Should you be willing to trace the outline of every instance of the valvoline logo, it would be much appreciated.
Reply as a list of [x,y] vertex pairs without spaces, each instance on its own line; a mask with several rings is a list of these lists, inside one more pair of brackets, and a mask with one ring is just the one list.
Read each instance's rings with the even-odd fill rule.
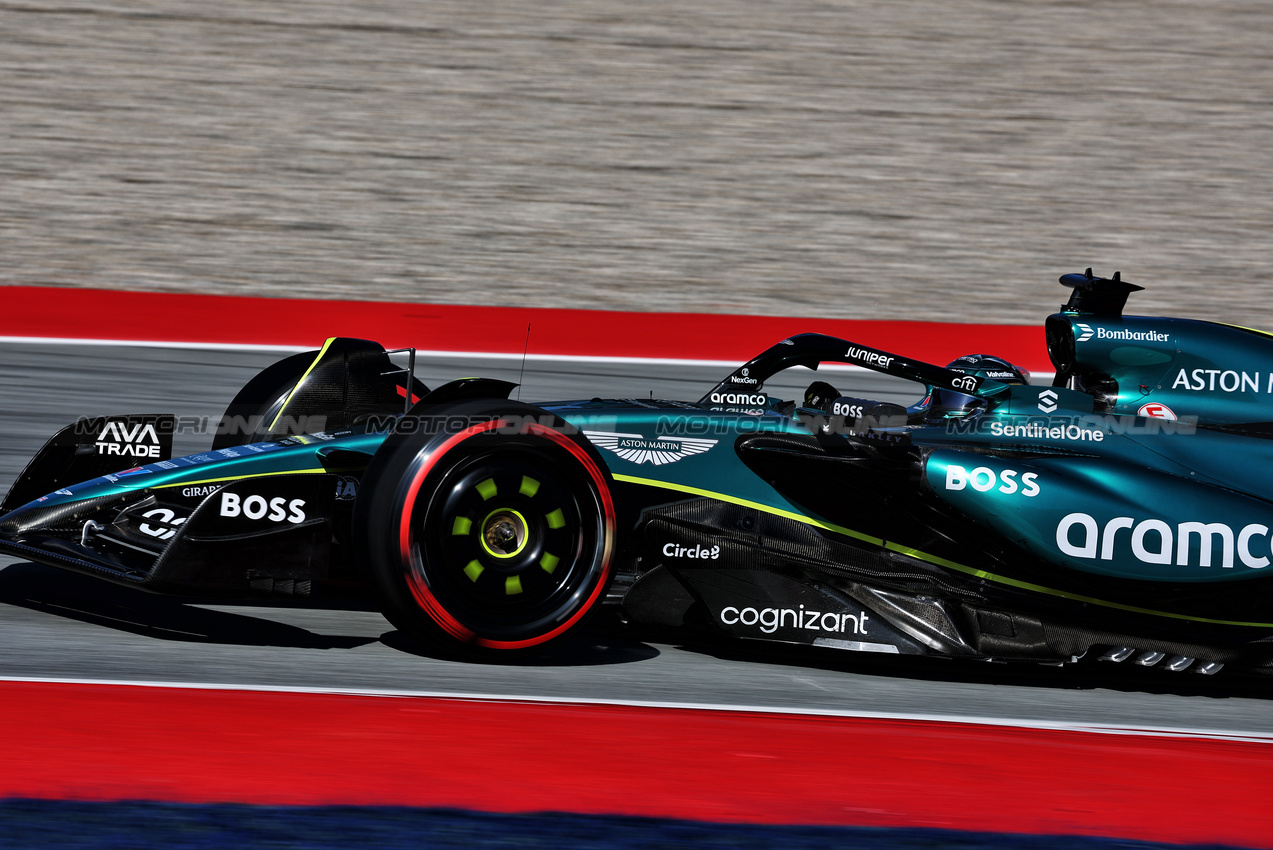
[[1137,415],[1143,417],[1161,419],[1165,420],[1176,421],[1178,417],[1171,408],[1163,404],[1155,402],[1143,404],[1138,410]]

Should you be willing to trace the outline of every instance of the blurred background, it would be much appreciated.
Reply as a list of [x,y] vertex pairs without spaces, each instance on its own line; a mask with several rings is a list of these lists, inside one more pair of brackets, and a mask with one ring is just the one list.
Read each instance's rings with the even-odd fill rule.
[[1261,0],[1070,2],[1066,0],[823,0],[672,2],[465,0],[226,0],[201,4],[168,0],[0,4],[0,283],[431,302],[1034,323],[1064,299],[1057,275],[1091,266],[1146,286],[1132,312],[1169,312],[1273,328],[1268,286],[1273,279],[1273,5]]

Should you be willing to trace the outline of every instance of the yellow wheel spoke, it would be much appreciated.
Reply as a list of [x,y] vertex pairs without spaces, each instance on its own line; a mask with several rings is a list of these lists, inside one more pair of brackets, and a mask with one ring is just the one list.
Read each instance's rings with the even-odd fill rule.
[[519,492],[529,498],[533,498],[536,494],[539,488],[540,484],[537,480],[533,479],[528,476],[523,476]]
[[508,576],[505,581],[505,585],[506,595],[513,595],[521,593],[522,591],[521,581],[519,576]]
[[469,534],[472,523],[470,519],[461,516],[457,516],[454,521],[452,534],[458,536]]
[[546,519],[548,526],[553,529],[560,529],[566,525],[562,510],[558,508],[547,514]]
[[551,575],[559,563],[559,558],[549,553],[545,553],[541,558],[539,562],[542,569]]
[[477,490],[484,500],[489,500],[497,494],[497,486],[493,479],[487,479],[475,485]]
[[464,571],[471,581],[476,582],[480,576],[484,572],[484,568],[475,560],[472,560],[465,566]]

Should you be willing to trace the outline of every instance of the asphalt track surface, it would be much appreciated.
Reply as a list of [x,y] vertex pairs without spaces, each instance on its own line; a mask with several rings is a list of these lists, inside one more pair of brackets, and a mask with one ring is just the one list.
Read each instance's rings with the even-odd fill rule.
[[[1131,669],[1093,662],[1069,669],[933,662],[803,650],[754,652],[748,647],[682,643],[677,635],[635,634],[608,620],[596,624],[579,642],[520,666],[474,665],[432,658],[414,651],[372,607],[359,601],[336,604],[227,604],[156,597],[10,558],[0,570],[0,678],[69,679],[352,691],[498,695],[515,698],[758,707],[778,710],[985,720],[1047,726],[1193,730],[1235,736],[1273,736],[1272,683]],[[0,486],[6,486],[47,435],[82,414],[157,412],[217,417],[240,384],[285,352],[8,343],[0,345]],[[621,363],[590,364],[532,361],[525,366],[524,400],[605,395],[695,398],[723,372],[721,368]],[[474,373],[517,380],[518,361],[456,358],[419,364],[418,372],[427,382]],[[906,401],[905,386],[874,384],[874,376],[843,372],[830,377],[843,391]],[[206,438],[179,435],[175,451],[192,452],[206,446]]]

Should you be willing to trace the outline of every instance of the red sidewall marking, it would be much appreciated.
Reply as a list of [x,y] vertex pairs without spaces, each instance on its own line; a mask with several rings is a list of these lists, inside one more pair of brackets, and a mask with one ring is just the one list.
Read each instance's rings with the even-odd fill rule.
[[[481,637],[450,614],[436,597],[416,569],[407,569],[407,583],[416,601],[437,624],[458,640],[494,649],[511,650],[527,648],[542,644],[566,632],[591,610],[599,598],[610,571],[615,512],[605,479],[598,467],[582,448],[556,430],[536,423],[527,423],[524,427],[527,432],[543,436],[564,447],[582,463],[596,485],[603,504],[605,548],[602,572],[588,600],[575,614],[550,632],[528,639],[516,641],[499,641]],[[435,448],[416,472],[407,489],[400,526],[399,542],[400,556],[404,564],[414,564],[415,554],[411,545],[412,517],[420,489],[434,467],[454,447],[468,438],[505,426],[508,420],[498,419],[472,426],[448,438]]]
[[1273,847],[1273,744],[1051,731],[964,724],[610,706],[590,706],[57,684],[0,683],[0,727],[11,731],[0,751],[0,797],[311,805],[326,804],[451,807],[498,812],[557,811],[750,823],[925,827],[1040,834],[1073,834],[1178,843],[1221,843],[1252,847]]
[[566,448],[585,468],[596,486],[602,502],[604,515],[603,529],[604,545],[602,571],[586,603],[573,615],[557,628],[543,635],[520,641],[496,641],[479,638],[477,642],[486,647],[511,650],[532,647],[546,642],[564,633],[581,620],[592,608],[599,598],[608,578],[610,570],[615,520],[615,512],[606,480],[594,462],[582,448],[556,430],[536,423],[527,423],[526,431],[546,437]]
[[417,602],[435,622],[455,638],[463,642],[472,642],[476,637],[474,632],[454,618],[439,602],[420,576],[420,571],[414,568],[414,552],[411,545],[412,519],[419,490],[436,463],[456,445],[472,436],[498,428],[503,424],[503,420],[493,420],[484,423],[480,423],[449,437],[433,450],[418,470],[408,486],[400,522],[400,557],[404,565],[409,565],[406,573],[408,586]]
[[973,350],[988,349],[1031,371],[1050,372],[1041,318],[1037,325],[980,325],[919,321],[866,320],[683,313],[517,308],[134,292],[59,287],[5,286],[1,287],[0,336],[125,341],[166,341],[204,344],[285,345],[314,348],[330,335],[372,339],[392,347],[413,345],[423,350],[523,354],[528,322],[531,326],[530,354],[550,356],[660,358],[743,362],[794,333],[821,332],[940,365]]

